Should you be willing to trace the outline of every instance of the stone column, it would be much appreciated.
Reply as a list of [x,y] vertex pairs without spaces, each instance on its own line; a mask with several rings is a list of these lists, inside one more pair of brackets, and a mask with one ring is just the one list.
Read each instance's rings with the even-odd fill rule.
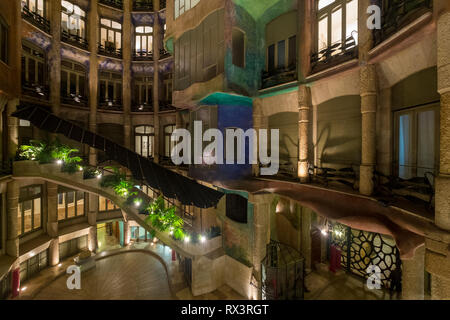
[[18,223],[18,213],[19,191],[19,187],[18,182],[14,180],[9,182],[7,186],[7,231],[6,250],[6,254],[13,257],[19,257],[19,241],[18,232],[21,227]]
[[270,222],[271,195],[261,195],[257,196],[250,196],[249,200],[253,203],[254,207],[253,214],[253,233],[252,254],[251,261],[253,265],[253,276],[255,276],[257,288],[253,287],[252,298],[260,300],[262,297],[259,289],[261,286],[261,263],[266,255],[266,246],[270,241],[269,220]]
[[264,125],[263,123],[264,119],[263,112],[262,99],[260,98],[255,98],[253,102],[253,108],[252,112],[253,122],[253,127],[256,131],[257,135],[257,139],[254,142],[254,148],[256,148],[257,152],[257,162],[256,164],[252,164],[252,175],[255,176],[259,176],[260,174],[259,151],[259,129],[263,129]]
[[59,262],[59,250],[58,227],[58,185],[53,183],[48,182],[46,183],[47,189],[47,210],[48,214],[47,221],[47,231],[48,235],[52,238],[49,249],[49,266],[56,266]]
[[97,232],[97,224],[98,204],[99,204],[97,195],[90,193],[89,192],[88,215],[88,224],[90,225],[88,237],[88,247],[90,251],[94,252],[98,249]]
[[131,228],[129,224],[129,223],[124,221],[124,246],[128,246],[130,244],[131,234]]
[[438,57],[437,61],[438,75],[438,91],[441,97],[440,114],[440,170],[439,175],[436,179],[435,202],[435,221],[436,225],[445,230],[450,230],[450,196],[449,192],[450,188],[450,62],[450,11],[448,1],[447,8],[442,8],[443,12],[439,15],[437,25],[437,53]]
[[298,166],[298,176],[301,182],[308,182],[309,178],[308,171],[309,140],[309,132],[310,112],[311,96],[310,89],[304,85],[300,85],[298,92],[298,108],[299,112],[298,137],[298,153],[299,157]]
[[[158,163],[160,159],[160,155],[162,151],[160,145],[160,140],[161,134],[159,114],[159,100],[160,76],[159,72],[160,42],[160,34],[161,30],[159,18],[158,14],[155,14],[154,24],[153,29],[153,64],[154,68],[153,87],[153,98],[154,120],[154,161]],[[155,12],[159,12],[159,0],[154,1],[154,6]]]
[[[94,133],[97,131],[97,127],[98,87],[98,57],[97,55],[99,26],[98,7],[97,0],[90,0],[90,10],[88,13],[88,27],[90,59],[89,70],[89,105],[90,109],[89,118],[89,130]],[[89,162],[92,166],[97,164],[97,151],[93,148],[89,148]]]
[[123,80],[122,84],[123,90],[123,112],[124,142],[124,146],[129,149],[131,149],[132,126],[130,113],[131,111],[132,73],[131,69],[132,55],[132,38],[134,34],[131,16],[132,0],[124,0],[123,4],[124,8],[123,17],[123,33],[122,37],[123,41],[122,51],[123,55]]
[[365,66],[361,66],[360,73],[361,104],[362,122],[362,161],[360,169],[360,193],[364,195],[372,195],[374,186],[373,183],[373,173],[376,162],[376,116],[377,104],[376,81],[376,73],[374,65],[367,65]]
[[420,246],[422,247],[417,248],[415,252],[414,258],[409,260],[402,260],[403,269],[402,270],[402,300],[424,300],[424,274],[425,252],[425,246]]
[[16,111],[19,101],[18,99],[12,99],[8,101],[7,108],[7,113],[8,119],[7,117],[8,129],[8,147],[7,145],[8,152],[8,156],[7,154],[8,159],[4,159],[4,161],[13,159],[16,155],[19,142],[19,119],[10,115]]
[[55,114],[59,114],[61,104],[60,100],[61,74],[61,0],[51,0],[50,5],[50,23],[51,30],[50,32],[52,36],[51,43],[51,47],[49,52],[48,59],[50,74],[50,101],[52,109]]
[[426,245],[425,258],[425,267],[427,272],[431,274],[431,298],[434,300],[450,299],[450,247],[448,242],[448,236],[441,234],[442,238],[440,239],[434,239],[426,238],[425,245]]

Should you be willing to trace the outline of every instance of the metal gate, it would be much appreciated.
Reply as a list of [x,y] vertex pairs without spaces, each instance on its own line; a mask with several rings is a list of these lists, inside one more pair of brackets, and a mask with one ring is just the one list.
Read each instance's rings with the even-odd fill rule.
[[383,287],[390,289],[394,288],[399,291],[401,290],[401,262],[399,252],[394,240],[387,236],[375,233],[354,229],[338,223],[329,223],[330,238],[330,245],[335,245],[341,249],[341,266],[347,271],[367,279],[370,275],[366,270],[371,265],[379,267],[381,271],[380,276]]

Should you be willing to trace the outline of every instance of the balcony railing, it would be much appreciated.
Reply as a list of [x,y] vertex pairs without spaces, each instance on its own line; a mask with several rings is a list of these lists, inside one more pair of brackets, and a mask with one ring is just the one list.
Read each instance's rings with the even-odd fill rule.
[[87,40],[77,35],[71,34],[68,32],[64,30],[63,30],[61,34],[61,39],[62,41],[78,47],[85,50],[88,50],[88,44]]
[[50,91],[48,85],[39,84],[37,83],[23,82],[22,85],[22,95],[36,98],[41,99],[48,100]]
[[377,30],[376,28],[374,31],[374,45],[376,46],[391,36],[399,30],[413,21],[428,11],[432,10],[432,0],[405,0],[401,1],[383,1],[382,8],[382,24],[381,29]]
[[119,9],[123,9],[123,0],[99,0],[99,2],[108,6],[113,7]]
[[122,111],[123,109],[122,101],[120,100],[113,100],[101,99],[99,102],[99,109],[104,110],[118,111]]
[[266,88],[281,84],[286,83],[297,80],[297,74],[296,65],[280,68],[270,71],[263,71],[262,78],[262,88]]
[[41,29],[47,33],[50,33],[50,21],[36,13],[31,11],[30,10],[26,5],[22,9],[22,17],[37,27]]
[[324,49],[317,53],[311,55],[311,68],[313,72],[318,72],[339,64],[346,61],[357,57],[358,52],[358,48],[355,39],[352,35],[351,37],[347,38],[344,43],[336,43]]
[[133,2],[133,11],[153,11],[154,9],[153,4],[153,0],[136,0],[134,1]]
[[165,49],[160,49],[160,59],[163,59],[171,56],[171,53]]
[[74,94],[68,94],[65,92],[61,92],[61,100],[63,104],[67,104],[69,105],[83,107],[87,107],[88,105],[88,101],[87,97],[84,97],[80,95]]
[[98,47],[98,52],[99,54],[109,56],[118,58],[122,58],[122,49],[115,49],[117,48],[113,45],[107,45],[105,46],[101,44],[99,44]]
[[176,109],[172,104],[170,101],[159,101],[159,110],[160,112],[169,111],[175,111]]
[[142,103],[134,103],[132,106],[132,112],[154,112],[154,109],[152,104]]
[[133,53],[133,60],[138,61],[152,61],[153,59],[153,54],[151,51],[141,50],[138,51],[134,50]]

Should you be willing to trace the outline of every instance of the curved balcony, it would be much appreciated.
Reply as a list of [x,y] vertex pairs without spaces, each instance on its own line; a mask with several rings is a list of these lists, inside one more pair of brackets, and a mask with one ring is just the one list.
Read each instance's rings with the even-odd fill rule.
[[50,21],[38,14],[34,12],[30,11],[30,9],[26,6],[25,5],[22,9],[22,16],[25,20],[29,22],[35,26],[41,29],[46,33],[50,33]]
[[80,107],[88,107],[88,98],[80,95],[74,94],[61,93],[61,102],[68,105]]
[[98,105],[98,109],[102,110],[113,111],[122,111],[123,109],[122,101],[120,100],[110,100],[106,99],[104,100],[100,100]]
[[145,11],[154,11],[153,0],[134,0],[133,3],[133,11]]
[[358,54],[358,48],[354,37],[352,35],[343,42],[336,43],[322,50],[317,53],[311,55],[311,66],[312,72],[319,72],[347,61],[356,58]]
[[117,49],[116,48],[113,44],[109,44],[103,45],[100,43],[98,45],[98,54],[107,56],[115,58],[122,58],[122,50],[121,48]]
[[133,60],[136,61],[153,61],[153,54],[151,51],[143,50],[134,50],[133,53]]
[[38,83],[22,82],[22,95],[40,99],[48,100],[50,91],[48,85],[40,84]]
[[88,50],[88,41],[85,39],[79,36],[74,34],[70,34],[70,33],[64,30],[62,30],[61,35],[61,41],[77,47],[84,50]]

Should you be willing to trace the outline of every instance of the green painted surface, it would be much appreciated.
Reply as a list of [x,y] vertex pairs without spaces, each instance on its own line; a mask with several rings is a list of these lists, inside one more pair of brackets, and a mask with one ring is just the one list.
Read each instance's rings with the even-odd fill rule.
[[251,98],[243,96],[236,95],[225,93],[220,92],[216,92],[216,93],[211,94],[206,97],[200,101],[200,105],[224,105],[245,106],[252,107],[253,103]]
[[252,15],[253,19],[258,20],[266,11],[268,9],[279,2],[279,0],[234,0],[234,3],[242,7]]
[[173,54],[174,56],[174,54],[173,37],[172,37],[168,39],[165,43],[166,50],[170,52],[172,56]]

